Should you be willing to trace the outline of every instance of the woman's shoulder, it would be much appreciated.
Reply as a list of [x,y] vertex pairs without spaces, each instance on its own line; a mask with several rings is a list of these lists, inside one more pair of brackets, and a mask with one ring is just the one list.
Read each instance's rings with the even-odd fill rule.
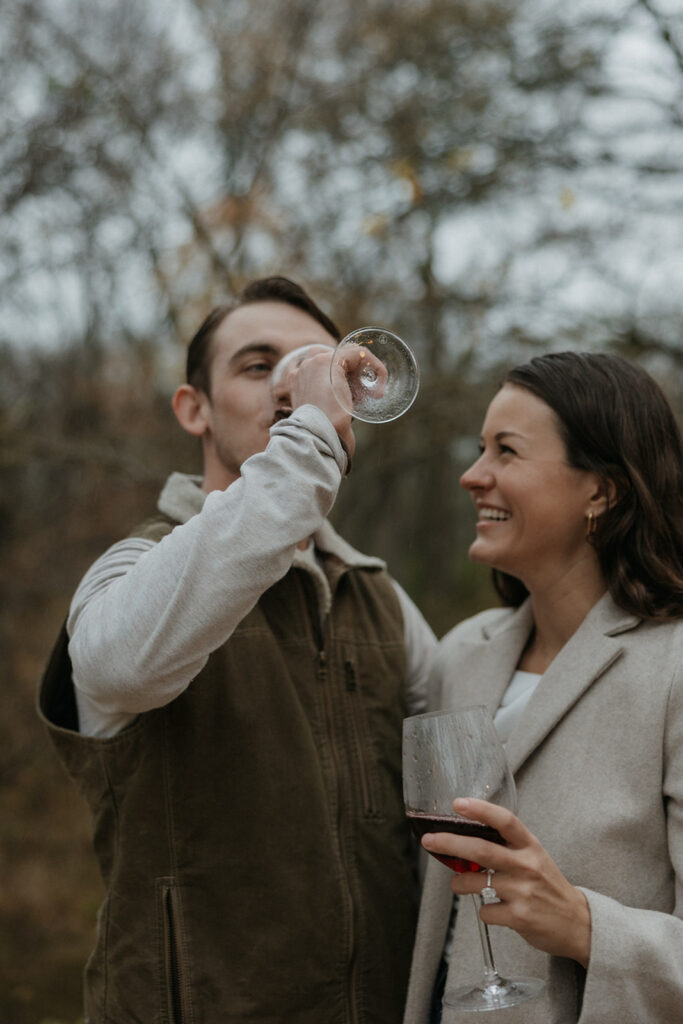
[[650,619],[638,618],[634,616],[631,622],[626,621],[622,627],[609,628],[604,631],[610,636],[614,636],[633,644],[636,648],[640,647],[657,648],[661,651],[674,651],[683,652],[683,618],[671,619]]
[[651,633],[658,638],[667,637],[673,642],[679,644],[683,643],[683,618],[678,618],[674,619],[657,619],[649,620],[645,619],[641,620],[641,629],[645,632]]
[[683,619],[669,619],[667,620],[642,620],[638,628],[633,631],[632,642],[634,651],[642,651],[650,660],[651,664],[659,663],[665,671],[669,665],[676,676],[683,680]]
[[672,692],[680,693],[683,699],[683,619],[645,619],[622,609],[606,596],[586,623],[587,628],[582,637],[588,645],[609,644],[618,655],[614,660],[614,671],[625,686],[627,680],[631,680],[636,689],[643,688],[648,694]]

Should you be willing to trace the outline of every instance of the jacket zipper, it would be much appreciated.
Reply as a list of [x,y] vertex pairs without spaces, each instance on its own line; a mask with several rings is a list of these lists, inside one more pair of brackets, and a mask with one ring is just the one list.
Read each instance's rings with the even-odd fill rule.
[[[301,580],[301,594],[304,619],[312,623],[313,633],[318,655],[318,680],[322,686],[327,732],[337,788],[337,801],[336,814],[338,851],[344,875],[345,887],[344,894],[349,916],[349,949],[348,980],[346,992],[347,1011],[346,1018],[347,1024],[359,1024],[355,995],[357,986],[357,959],[354,905],[350,887],[348,865],[344,854],[341,836],[342,803],[339,795],[340,761],[334,734],[334,712],[328,678],[328,667],[326,647],[326,631],[322,629],[319,623],[319,611],[316,593],[302,571]],[[312,600],[305,596],[313,590]]]
[[176,888],[172,885],[165,885],[163,891],[163,903],[165,927],[165,969],[169,1024],[183,1024],[189,1020],[184,992],[182,968],[182,946],[179,931],[179,915]]
[[[355,1000],[356,984],[356,954],[354,908],[348,880],[348,868],[344,854],[340,836],[341,808],[341,801],[338,796],[337,803],[337,817],[339,853],[344,873],[345,883],[345,893],[349,916],[349,956],[347,999],[347,1013],[346,1017],[348,1024],[358,1024],[358,1019]],[[327,729],[337,785],[339,780],[339,759],[333,733],[333,711],[327,673],[327,656],[323,646],[319,646],[318,655],[318,678],[323,688],[324,700],[327,722]]]

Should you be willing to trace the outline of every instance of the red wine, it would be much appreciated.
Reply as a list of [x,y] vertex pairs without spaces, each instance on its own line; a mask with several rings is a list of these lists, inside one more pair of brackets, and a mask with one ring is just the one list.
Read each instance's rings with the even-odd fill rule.
[[[460,817],[441,815],[430,815],[419,812],[408,812],[408,817],[413,831],[418,840],[428,833],[436,833],[441,832],[482,839],[504,845],[505,841],[497,830],[492,827]],[[433,856],[452,870],[460,873],[482,870],[481,866],[474,862],[458,857],[439,854],[427,851]]]

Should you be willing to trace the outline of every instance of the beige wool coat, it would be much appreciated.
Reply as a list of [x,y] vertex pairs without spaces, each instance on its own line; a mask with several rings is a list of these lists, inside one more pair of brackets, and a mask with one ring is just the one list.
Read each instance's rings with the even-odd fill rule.
[[[683,1023],[683,621],[654,624],[625,613],[605,594],[546,671],[506,745],[519,793],[519,817],[543,844],[569,880],[585,892],[591,911],[591,956],[588,971],[569,959],[552,957],[534,949],[513,931],[499,926],[490,928],[496,965],[503,975],[525,974],[547,979],[545,997],[490,1015],[491,1024],[667,1024]],[[495,713],[533,627],[529,600],[518,609],[490,609],[459,625],[443,639],[434,674],[433,706],[446,708],[485,703]],[[447,931],[451,903],[450,870],[429,857],[410,979],[404,1024],[426,1024],[432,990]],[[482,957],[471,898],[460,899],[446,991],[482,976]],[[473,1015],[444,1007],[443,1024],[471,1024]]]

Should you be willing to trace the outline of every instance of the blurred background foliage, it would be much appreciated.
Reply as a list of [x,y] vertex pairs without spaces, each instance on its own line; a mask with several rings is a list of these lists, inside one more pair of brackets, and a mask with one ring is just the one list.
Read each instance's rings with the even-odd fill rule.
[[0,475],[0,629],[7,672],[0,731],[0,1024],[74,1023],[80,1016],[80,973],[91,942],[101,889],[91,856],[85,812],[42,735],[33,708],[35,686],[75,585],[90,561],[147,513],[170,469],[197,470],[199,452],[174,424],[168,399],[181,377],[185,345],[206,311],[255,276],[281,272],[304,283],[346,330],[371,321],[395,329],[412,344],[422,366],[422,391],[410,414],[390,425],[358,428],[359,452],[333,517],[350,541],[385,558],[440,635],[459,619],[492,601],[487,574],[466,561],[473,520],[457,479],[474,455],[483,412],[505,368],[547,349],[610,349],[642,363],[660,380],[680,416],[683,405],[681,318],[683,177],[683,14],[676,0],[354,0],[340,5],[308,0],[179,0],[145,5],[129,0],[3,0],[0,42]]

